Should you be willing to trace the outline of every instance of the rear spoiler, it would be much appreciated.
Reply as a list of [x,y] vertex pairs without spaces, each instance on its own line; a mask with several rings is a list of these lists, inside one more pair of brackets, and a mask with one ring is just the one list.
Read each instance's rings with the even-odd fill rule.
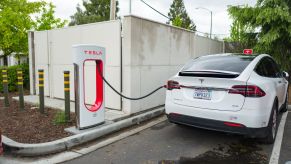
[[220,71],[181,71],[183,72],[179,72],[179,76],[183,76],[198,77],[205,77],[222,78],[235,78],[239,76],[240,74],[236,72]]

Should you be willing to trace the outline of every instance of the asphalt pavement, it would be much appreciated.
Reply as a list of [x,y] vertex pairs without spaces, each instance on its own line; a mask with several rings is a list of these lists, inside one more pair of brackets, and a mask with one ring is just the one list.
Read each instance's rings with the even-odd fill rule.
[[184,126],[172,124],[167,121],[165,121],[141,132],[109,145],[76,159],[64,163],[67,164],[91,163],[114,164],[134,164],[139,163],[144,164],[158,163],[165,164],[169,163],[174,164],[183,163],[200,164],[202,163],[209,164],[216,163],[214,164],[237,163],[235,164],[260,163],[264,164],[268,163],[272,149],[272,145],[267,145],[261,144],[257,141],[252,139],[247,139],[241,136],[205,130]]
[[277,164],[279,159],[279,164],[284,164],[291,160],[291,113],[285,113],[282,118],[280,114],[280,122],[279,129],[286,129],[278,131],[276,142],[280,144],[268,145],[260,143],[259,140],[245,138],[242,136],[206,130],[173,124],[166,121],[164,116],[121,131],[80,147],[77,147],[69,151],[54,155],[34,158],[25,158],[17,157],[6,154],[0,158],[0,163],[11,163],[15,164],[22,163],[56,163],[72,159],[71,161],[64,162],[64,164],[85,164],[89,163],[112,164],[118,163],[119,164],[150,164],[154,163],[167,164],[225,164],[229,163],[242,164]]
[[[283,141],[282,139],[282,144],[280,152],[279,164],[284,164],[286,163],[291,164],[291,114],[290,111],[291,110],[289,107],[289,113],[287,117],[285,126],[284,130]],[[288,163],[289,161],[290,163]]]

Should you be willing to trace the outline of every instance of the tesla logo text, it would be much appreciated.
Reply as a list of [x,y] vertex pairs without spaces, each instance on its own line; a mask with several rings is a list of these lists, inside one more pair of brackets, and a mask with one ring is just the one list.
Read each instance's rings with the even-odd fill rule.
[[102,55],[102,51],[86,50],[83,52],[88,55]]
[[201,85],[204,81],[204,79],[199,79],[199,80],[201,83]]

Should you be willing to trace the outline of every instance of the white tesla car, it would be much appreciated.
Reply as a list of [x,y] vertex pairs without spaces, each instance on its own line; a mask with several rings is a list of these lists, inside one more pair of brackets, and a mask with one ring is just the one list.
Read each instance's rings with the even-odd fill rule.
[[265,54],[259,55],[229,54],[218,54],[205,56],[194,59],[189,62],[174,76],[168,81],[167,86],[165,107],[167,116],[169,121],[178,124],[182,124],[196,127],[245,135],[252,138],[263,138],[266,143],[273,143],[276,136],[277,126],[277,116],[279,111],[287,112],[288,104],[288,82],[286,79],[290,76],[285,72],[281,72],[278,66],[271,56]]

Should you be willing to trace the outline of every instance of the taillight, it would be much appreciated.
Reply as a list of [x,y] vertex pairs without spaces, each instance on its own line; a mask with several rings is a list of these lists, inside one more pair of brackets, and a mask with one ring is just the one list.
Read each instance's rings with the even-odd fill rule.
[[266,94],[262,89],[257,86],[253,85],[236,85],[232,87],[233,88],[229,90],[230,95],[231,94],[238,94],[242,95],[246,97],[262,97],[266,95]]
[[244,125],[236,123],[228,122],[224,122],[224,125],[231,127],[244,127]]
[[180,89],[180,87],[179,82],[170,80],[170,81],[167,82],[167,89],[170,90],[176,89]]

